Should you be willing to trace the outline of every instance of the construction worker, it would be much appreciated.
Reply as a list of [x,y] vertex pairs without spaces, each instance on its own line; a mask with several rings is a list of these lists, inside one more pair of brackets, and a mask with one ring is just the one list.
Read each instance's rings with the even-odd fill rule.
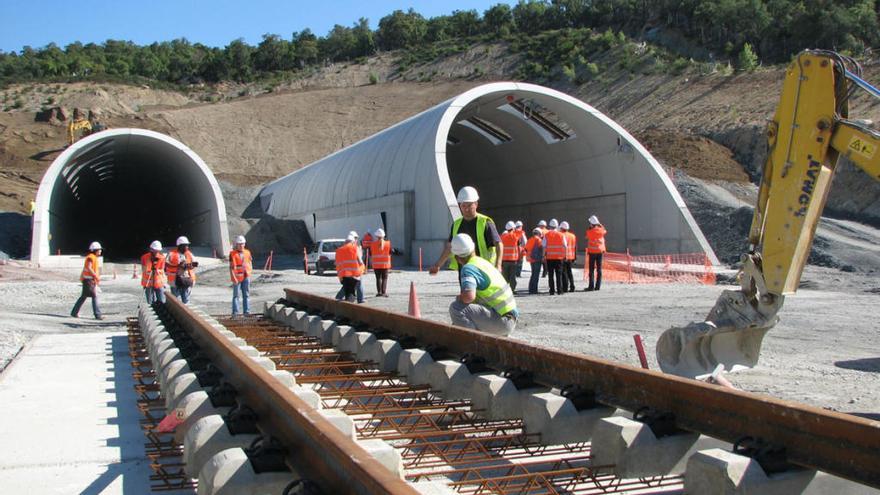
[[[437,262],[429,268],[430,275],[436,275],[442,265],[449,258],[451,251],[451,241],[454,236],[460,233],[468,234],[472,239],[476,238],[479,256],[487,260],[500,270],[502,261],[501,240],[493,220],[489,217],[477,212],[479,196],[476,189],[470,186],[465,186],[458,192],[457,199],[462,216],[453,222],[448,240]],[[453,256],[449,265],[450,269],[458,269],[459,265]]]
[[543,240],[543,244],[548,274],[549,290],[550,295],[561,295],[564,293],[562,275],[562,263],[565,257],[566,243],[566,239],[563,233],[558,230],[558,221],[552,218],[548,224],[548,229]]
[[[588,259],[588,286],[585,291],[600,290],[602,277],[602,261],[603,255],[606,251],[605,242],[605,236],[608,232],[595,215],[591,215],[588,220],[590,225],[586,232]],[[596,276],[594,284],[594,271]]]
[[146,300],[148,304],[153,304],[157,302],[164,304],[166,301],[164,289],[167,284],[165,273],[165,255],[162,251],[162,245],[160,241],[154,240],[149,247],[149,251],[141,256],[142,273],[141,284],[144,289]]
[[388,297],[387,292],[387,286],[388,274],[391,268],[392,258],[392,249],[391,242],[385,239],[385,233],[383,229],[379,228],[375,233],[376,240],[372,241],[369,252],[371,253],[371,263],[376,277],[377,297]]
[[366,231],[361,241],[361,249],[363,256],[363,260],[368,270],[371,263],[371,257],[370,252],[373,241],[373,237],[370,231]]
[[566,220],[560,223],[560,229],[566,237],[566,253],[562,268],[563,276],[563,289],[567,292],[574,292],[575,288],[572,268],[577,256],[577,244],[576,235],[571,232],[569,224]]
[[346,239],[346,243],[335,250],[335,264],[338,277],[342,285],[345,301],[354,303],[356,290],[361,277],[365,270],[365,267],[361,260],[360,255],[359,248],[357,244],[357,237],[349,234]]
[[[357,232],[352,230],[347,234],[355,239],[355,244],[357,248],[358,258],[364,265],[363,251],[360,243],[358,242],[359,238]],[[357,303],[361,304],[365,302],[365,301],[362,279],[357,279],[356,294]],[[345,294],[344,287],[341,286],[335,297],[336,300],[341,300],[345,298]]]
[[176,241],[177,249],[169,254],[166,259],[166,273],[172,294],[181,299],[185,305],[189,302],[190,296],[196,277],[193,269],[198,266],[198,262],[193,261],[192,254],[190,250],[190,242],[186,236],[179,236]]
[[[541,219],[537,224],[537,228],[541,230],[542,239],[546,237],[546,233],[548,229],[546,220]],[[541,276],[542,278],[547,276],[547,267],[546,258],[544,258],[541,268]]]
[[77,140],[76,135],[76,131],[82,130],[84,136],[91,132],[92,128],[91,124],[88,119],[86,119],[78,108],[74,108],[72,118],[68,125],[68,146],[72,145]]
[[531,268],[531,274],[529,284],[529,294],[539,294],[538,286],[540,278],[540,273],[543,263],[544,258],[543,237],[541,229],[535,228],[532,232],[532,236],[526,244],[525,249],[527,260],[530,264]]
[[[524,225],[520,219],[515,222],[515,231],[522,241],[521,245],[524,247],[528,237],[524,231],[523,227]],[[522,275],[523,261],[525,254],[524,248],[519,251],[519,256],[517,264],[517,271],[516,276],[519,277]]]
[[102,247],[99,242],[95,241],[89,245],[89,252],[86,256],[80,279],[82,286],[82,292],[71,311],[70,316],[74,318],[78,318],[79,312],[87,297],[92,299],[92,307],[95,319],[100,320],[104,319],[99,307],[98,296],[100,292],[99,286],[100,282],[100,267],[99,258],[102,254]]
[[246,239],[242,234],[236,237],[233,250],[229,254],[229,266],[231,281],[233,285],[232,310],[231,313],[234,317],[238,312],[238,307],[239,293],[241,293],[242,305],[242,315],[249,315],[249,283],[253,268],[252,254],[246,247]]
[[524,245],[522,238],[515,232],[515,223],[512,221],[508,221],[505,226],[505,232],[501,235],[502,249],[502,275],[515,293],[517,282],[517,268]]
[[469,235],[460,233],[452,239],[450,248],[457,261],[462,267],[459,273],[460,293],[449,307],[450,316],[453,324],[497,335],[505,336],[510,334],[516,326],[518,312],[513,292],[494,264],[475,254],[475,245]]

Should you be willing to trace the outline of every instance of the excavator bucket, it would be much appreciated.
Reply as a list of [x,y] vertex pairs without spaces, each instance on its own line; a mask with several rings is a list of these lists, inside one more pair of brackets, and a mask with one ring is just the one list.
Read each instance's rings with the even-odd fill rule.
[[712,373],[718,364],[723,364],[727,370],[734,371],[745,367],[750,368],[757,364],[764,335],[779,321],[774,308],[762,308],[742,291],[727,290],[723,292],[704,322],[693,322],[683,327],[674,327],[667,330],[662,334],[656,346],[656,357],[663,372],[691,378]]

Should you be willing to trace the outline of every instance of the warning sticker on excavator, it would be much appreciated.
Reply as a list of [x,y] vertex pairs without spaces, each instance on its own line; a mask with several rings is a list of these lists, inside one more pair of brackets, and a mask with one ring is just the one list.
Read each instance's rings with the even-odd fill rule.
[[870,143],[859,137],[853,137],[850,142],[848,148],[852,151],[860,154],[868,158],[873,158],[876,151],[876,146]]

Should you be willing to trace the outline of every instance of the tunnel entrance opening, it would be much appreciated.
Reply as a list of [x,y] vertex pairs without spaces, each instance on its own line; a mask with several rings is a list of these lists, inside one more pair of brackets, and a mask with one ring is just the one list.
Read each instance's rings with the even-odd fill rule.
[[205,164],[187,147],[167,136],[149,131],[130,129],[119,129],[100,133],[80,141],[63,153],[49,169],[38,192],[32,258],[40,259],[50,255],[82,254],[90,242],[97,240],[104,246],[104,258],[111,261],[130,261],[145,253],[151,240],[160,240],[164,246],[173,246],[177,237],[184,234],[188,237],[196,254],[210,256],[214,251],[225,252],[228,246],[224,203],[216,182]]

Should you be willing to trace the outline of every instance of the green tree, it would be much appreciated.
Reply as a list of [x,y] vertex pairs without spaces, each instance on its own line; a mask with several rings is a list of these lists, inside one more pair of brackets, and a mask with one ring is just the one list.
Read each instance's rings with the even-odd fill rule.
[[357,50],[357,40],[352,29],[336,24],[326,37],[319,40],[319,44],[321,56],[336,61],[344,60],[354,58]]
[[547,22],[548,5],[545,1],[539,0],[520,0],[512,11],[513,18],[517,31],[528,34],[535,34],[546,29]]
[[252,57],[254,69],[259,72],[267,72],[288,70],[293,67],[293,58],[290,43],[274,34],[264,34],[261,42],[254,51]]
[[300,32],[293,32],[293,40],[295,59],[301,68],[313,64],[317,62],[319,55],[318,39],[308,28]]
[[352,31],[355,38],[355,51],[353,55],[355,57],[369,56],[375,53],[377,48],[375,37],[373,31],[370,29],[368,20],[365,18],[360,18],[353,28]]
[[480,32],[482,27],[482,22],[477,11],[473,10],[461,11],[456,9],[450,17],[451,34],[455,37],[465,38],[473,36]]
[[505,4],[496,4],[485,11],[483,16],[484,22],[484,28],[486,32],[501,37],[506,36],[512,32],[515,27],[513,19],[512,11],[509,5]]
[[230,43],[225,49],[225,56],[229,69],[229,76],[233,79],[239,82],[247,82],[252,80],[253,76],[253,68],[251,59],[253,48],[240,38]]
[[405,13],[399,9],[390,14],[380,19],[377,32],[378,44],[381,49],[386,50],[392,50],[396,49],[416,46],[425,40],[427,29],[427,23],[423,16],[410,9]]
[[752,49],[752,47],[749,43],[745,43],[737,58],[737,67],[743,71],[754,71],[758,64],[758,58]]

